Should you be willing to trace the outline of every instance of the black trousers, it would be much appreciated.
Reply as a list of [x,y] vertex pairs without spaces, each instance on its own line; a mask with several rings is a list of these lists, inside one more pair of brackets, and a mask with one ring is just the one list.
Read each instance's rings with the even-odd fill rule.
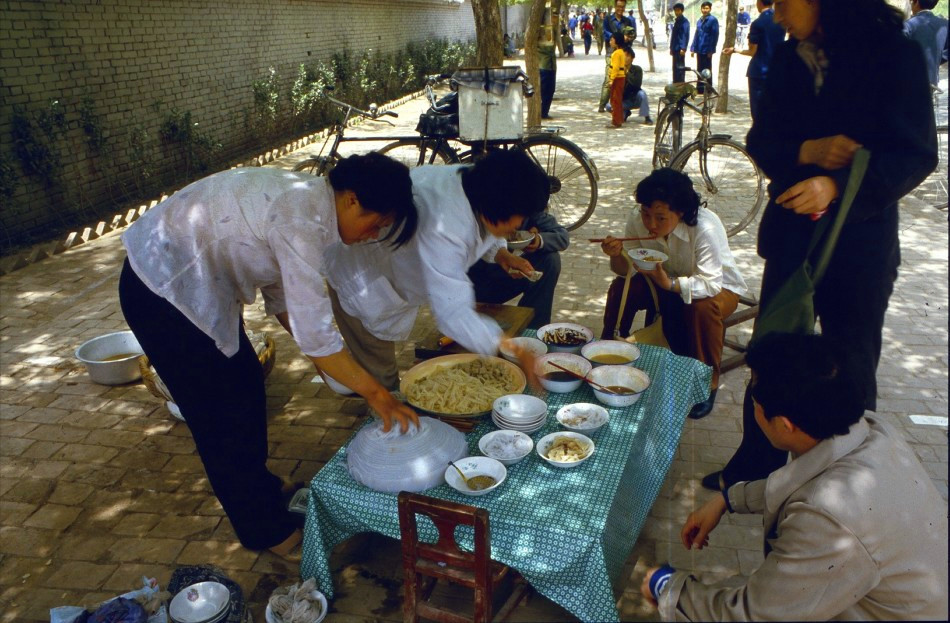
[[556,70],[551,70],[541,69],[539,72],[541,104],[541,113],[542,117],[548,117],[553,98],[556,88]]
[[[839,243],[826,273],[816,291],[814,302],[823,335],[847,345],[850,351],[851,362],[862,381],[868,411],[876,409],[876,370],[880,357],[885,314],[897,275],[900,256],[895,222],[893,228],[876,236],[871,233],[856,240],[857,244]],[[724,468],[723,479],[727,487],[737,482],[762,479],[786,463],[788,454],[773,447],[755,421],[750,391],[747,385],[743,407],[743,438],[737,451]],[[794,264],[766,260],[759,305],[764,306],[798,266]],[[873,240],[883,252],[875,254]],[[867,257],[870,252],[878,257]]]
[[686,80],[685,73],[685,55],[681,55],[678,51],[671,51],[672,61],[672,82],[683,82]]
[[296,529],[296,523],[284,505],[281,494],[281,479],[267,469],[266,401],[263,372],[258,358],[243,329],[240,333],[240,350],[231,357],[226,357],[210,338],[167,301],[152,292],[139,278],[126,260],[119,282],[120,303],[127,322],[154,367],[172,395],[189,427],[210,483],[241,543],[249,549],[264,549],[281,543]]
[[[712,55],[697,53],[696,57],[697,61],[697,70],[701,73],[703,69],[709,69],[710,73],[710,77],[708,83],[710,87],[713,85],[712,64]],[[701,80],[697,86],[697,90],[700,94],[704,93],[705,85]]]
[[754,121],[760,109],[765,87],[765,79],[755,78],[748,78],[749,92],[750,115]]
[[518,306],[532,308],[536,312],[528,327],[536,329],[551,322],[551,318],[554,294],[561,268],[561,262],[559,252],[546,252],[526,253],[523,257],[528,260],[537,271],[543,272],[543,277],[536,282],[532,282],[527,279],[512,279],[499,265],[479,260],[469,269],[468,276],[474,287],[477,302],[501,304],[521,294]]

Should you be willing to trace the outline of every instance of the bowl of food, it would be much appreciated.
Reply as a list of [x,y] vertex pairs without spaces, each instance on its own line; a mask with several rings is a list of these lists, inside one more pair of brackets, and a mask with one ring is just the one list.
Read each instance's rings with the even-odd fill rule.
[[583,434],[572,432],[557,432],[546,435],[539,440],[536,446],[537,453],[544,460],[555,467],[564,468],[576,467],[593,455],[595,449],[594,442]]
[[668,256],[664,253],[653,249],[638,248],[627,251],[635,265],[642,270],[654,270],[659,264],[669,260]]
[[[556,393],[565,393],[573,391],[579,388],[583,382],[583,378],[591,371],[592,367],[591,363],[579,355],[568,353],[549,353],[536,359],[535,372],[541,385],[548,391]],[[551,364],[565,368],[581,378],[575,376]]]
[[231,597],[230,590],[223,584],[213,581],[204,581],[187,586],[177,593],[170,602],[168,612],[173,621],[180,623],[203,623],[222,619],[230,605]]
[[534,239],[535,234],[531,232],[523,230],[516,230],[507,241],[508,248],[510,251],[523,249],[531,244]]
[[[484,495],[496,489],[503,483],[507,476],[507,470],[504,464],[497,460],[486,456],[472,456],[455,461],[455,466],[449,465],[445,472],[445,480],[452,488],[465,495],[474,496]],[[463,480],[459,470],[464,474],[466,480]]]
[[645,372],[632,366],[620,365],[605,365],[592,369],[587,379],[611,391],[609,393],[591,385],[595,397],[604,404],[615,407],[625,407],[636,403],[650,384],[650,376]]
[[538,338],[547,346],[549,352],[558,352],[579,353],[582,347],[593,339],[593,332],[588,328],[572,323],[553,323],[540,327],[537,331]]
[[632,365],[640,356],[641,352],[637,345],[621,340],[595,340],[582,347],[580,354],[596,367],[603,365]]
[[490,413],[495,399],[504,395],[522,392],[526,385],[525,375],[517,365],[497,357],[486,357],[475,354],[458,354],[438,357],[419,363],[404,374],[400,382],[400,390],[407,398],[410,405],[419,411],[436,416],[455,418],[476,418]]
[[[310,602],[309,609],[313,616],[305,622],[307,623],[320,623],[325,619],[328,609],[327,600],[321,591],[313,590],[307,596],[307,601]],[[283,617],[277,613],[273,606],[269,603],[266,607],[265,612],[265,623],[287,623],[298,620],[292,618],[292,610],[286,611]],[[303,600],[298,599],[296,604]]]
[[497,460],[507,467],[520,461],[530,453],[534,446],[533,440],[526,433],[510,430],[496,430],[482,436],[479,440],[478,446],[480,451],[486,456]]
[[119,385],[134,382],[141,378],[141,371],[139,367],[138,360],[144,353],[133,333],[128,330],[104,335],[88,340],[77,348],[75,355],[86,367],[90,377],[94,382],[106,385]]
[[573,403],[560,408],[555,416],[560,425],[570,431],[589,435],[598,431],[609,422],[609,415],[606,409],[598,405],[590,403]]
[[547,353],[548,349],[547,345],[539,339],[531,337],[513,337],[502,341],[499,347],[499,352],[503,358],[518,365],[519,361],[515,352],[517,350],[525,350],[531,353],[534,357],[538,357]]

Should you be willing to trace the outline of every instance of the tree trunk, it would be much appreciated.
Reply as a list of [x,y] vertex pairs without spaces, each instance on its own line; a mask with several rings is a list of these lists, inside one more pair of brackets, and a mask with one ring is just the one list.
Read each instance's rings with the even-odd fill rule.
[[482,67],[502,66],[504,57],[503,52],[504,46],[500,10],[498,0],[472,0],[472,8],[474,17],[476,34],[476,65]]
[[543,16],[546,6],[546,0],[532,0],[526,26],[524,48],[526,71],[529,81],[534,88],[534,96],[527,98],[528,110],[528,116],[527,127],[541,126],[540,86],[538,51],[538,43],[541,32]]
[[655,72],[655,66],[653,52],[653,34],[650,26],[649,21],[646,17],[643,7],[643,0],[637,0],[639,14],[641,23],[643,24],[644,32],[644,44],[647,50],[650,73]]
[[[720,113],[728,112],[729,96],[729,72],[732,55],[724,55],[720,54],[720,58],[718,82],[718,91],[720,96],[716,103],[715,112]],[[724,42],[723,47],[734,47],[735,43],[737,24],[736,20],[738,4],[738,0],[727,0],[726,7]]]

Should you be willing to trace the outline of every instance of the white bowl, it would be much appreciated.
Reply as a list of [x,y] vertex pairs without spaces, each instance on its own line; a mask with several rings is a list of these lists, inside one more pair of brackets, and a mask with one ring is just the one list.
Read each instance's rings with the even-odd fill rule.
[[534,238],[535,234],[531,232],[523,230],[517,230],[514,236],[514,240],[508,240],[507,245],[509,250],[517,250],[522,249],[530,245]]
[[497,460],[507,467],[520,461],[531,452],[534,446],[533,440],[525,433],[512,430],[499,430],[488,433],[480,438],[478,445],[479,449],[484,455]]
[[[579,353],[582,347],[593,339],[593,333],[590,329],[574,323],[553,323],[540,327],[537,331],[538,338],[547,346],[549,352],[558,352]],[[562,343],[565,337],[578,337],[577,343]]]
[[455,461],[455,465],[465,474],[466,478],[482,475],[493,477],[496,482],[492,486],[479,490],[473,490],[467,487],[455,467],[449,465],[445,472],[445,480],[453,488],[466,495],[473,496],[479,496],[484,495],[496,489],[503,483],[507,476],[507,469],[500,461],[486,456],[472,456]]
[[606,409],[598,405],[590,403],[573,403],[560,408],[556,414],[556,418],[563,427],[571,431],[586,434],[592,434],[599,430],[609,422],[609,415]]
[[75,352],[75,357],[84,363],[91,379],[95,382],[106,385],[119,385],[134,382],[142,377],[137,360],[144,353],[132,331],[122,331],[97,337],[83,343]]
[[638,268],[645,270],[651,270],[656,269],[657,265],[668,260],[668,256],[664,253],[653,249],[638,248],[628,250],[628,254]]
[[[573,391],[580,387],[583,381],[580,379],[571,377],[566,373],[550,365],[551,361],[575,372],[584,378],[591,370],[592,366],[590,362],[579,355],[568,353],[549,353],[536,359],[535,372],[542,387],[551,392],[558,393],[565,393]],[[556,375],[552,378],[544,378],[548,374]]]
[[493,404],[493,411],[503,419],[516,423],[525,423],[534,421],[543,415],[547,413],[547,404],[539,398],[525,394],[509,394],[496,399]]
[[[538,455],[545,461],[554,466],[561,468],[571,468],[581,464],[593,455],[595,448],[594,442],[589,438],[582,434],[571,432],[554,432],[543,437],[538,441],[536,448]],[[583,457],[578,460],[572,461],[560,461],[548,458],[548,453],[552,446],[559,440],[565,438],[575,441],[587,449],[587,453]]]
[[176,594],[169,604],[169,616],[178,623],[202,623],[213,620],[229,606],[231,596],[228,588],[222,583],[211,581],[206,581],[187,586]]
[[[321,606],[320,614],[318,616],[307,623],[320,623],[326,617],[328,606],[326,599],[322,592],[315,590],[310,593],[311,599],[319,602]],[[269,603],[265,610],[265,619],[266,623],[285,623],[285,620],[274,613]]]
[[512,424],[498,419],[497,415],[493,413],[492,418],[493,423],[500,429],[505,430],[519,431],[530,435],[544,427],[547,419],[546,414],[540,418],[537,422],[526,424]]
[[[596,340],[582,347],[580,354],[591,362],[594,367],[605,365],[632,365],[640,356],[641,352],[637,345],[621,340]],[[597,361],[601,358],[614,360]]]
[[515,347],[528,351],[536,357],[540,356],[548,352],[548,348],[546,344],[537,338],[527,337],[516,337],[503,340],[499,347],[499,353],[503,358],[516,364],[520,363],[512,348]]
[[593,369],[588,375],[588,379],[605,387],[618,386],[632,389],[631,393],[617,394],[612,394],[604,392],[591,385],[595,397],[602,403],[615,407],[625,407],[633,404],[638,401],[642,394],[650,386],[650,379],[647,373],[633,366],[619,365],[605,365]]

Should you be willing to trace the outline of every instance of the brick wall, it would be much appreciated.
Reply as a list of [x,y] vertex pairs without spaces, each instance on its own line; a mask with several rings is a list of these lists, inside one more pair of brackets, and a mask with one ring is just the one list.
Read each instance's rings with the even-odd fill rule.
[[[325,59],[345,46],[352,51],[402,49],[407,42],[436,38],[465,41],[475,37],[471,3],[448,0],[75,0],[0,1],[0,162],[14,173],[15,185],[12,199],[0,194],[0,245],[7,245],[11,239],[77,218],[76,209],[90,211],[106,202],[136,194],[134,168],[147,155],[158,176],[181,164],[181,154],[157,146],[159,125],[172,109],[190,112],[199,129],[223,145],[223,155],[234,159],[248,154],[248,115],[253,109],[252,83],[274,66],[288,87],[299,64]],[[24,174],[13,151],[12,120],[15,105],[34,118],[48,108],[51,100],[59,101],[69,128],[60,141],[65,192]],[[100,157],[93,157],[80,124],[85,98],[106,140]],[[147,140],[148,150],[131,146],[136,138]]]

